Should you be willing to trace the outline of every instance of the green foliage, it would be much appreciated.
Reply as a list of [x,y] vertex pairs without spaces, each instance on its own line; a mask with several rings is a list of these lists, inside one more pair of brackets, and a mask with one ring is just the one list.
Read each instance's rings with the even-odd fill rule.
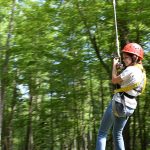
[[[1,29],[0,34],[0,54],[1,58],[0,62],[1,70],[3,70],[7,52],[9,49],[9,60],[7,74],[7,81],[5,91],[6,95],[4,99],[5,104],[3,126],[4,129],[2,137],[6,140],[5,147],[12,147],[16,150],[31,149],[39,150],[80,149],[94,149],[100,120],[104,110],[111,98],[112,92],[110,84],[111,68],[111,55],[116,51],[115,42],[115,33],[113,9],[112,2],[99,0],[89,1],[91,0],[54,1],[31,0],[27,1],[22,0],[16,1],[14,15],[12,20],[10,20],[11,12],[12,1],[8,1],[0,0],[1,9],[0,14]],[[120,38],[120,42],[127,40],[138,42],[145,48],[145,59],[143,63],[146,69],[148,78],[147,87],[149,90],[149,56],[150,58],[149,49],[149,22],[150,18],[149,11],[149,1],[135,1],[137,0],[125,1],[122,0],[117,2],[117,13]],[[130,129],[132,142],[131,148],[138,149],[143,146],[148,149],[150,135],[148,134],[150,121],[148,117],[150,113],[149,106],[149,92],[147,89],[145,93],[140,97],[137,111],[131,120],[130,128],[133,126],[135,130]],[[8,33],[9,25],[10,21],[13,25],[12,33]],[[8,34],[11,34],[10,45],[7,47]],[[112,146],[111,140],[107,143]],[[134,143],[135,138],[138,142]],[[1,80],[4,76],[0,76]]]

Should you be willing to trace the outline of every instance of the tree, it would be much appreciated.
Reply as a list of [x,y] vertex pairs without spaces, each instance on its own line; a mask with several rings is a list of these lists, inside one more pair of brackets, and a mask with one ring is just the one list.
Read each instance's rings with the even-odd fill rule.
[[[1,99],[0,103],[1,119],[0,124],[3,124],[2,137],[1,141],[2,145],[2,149],[31,150],[49,149],[54,150],[60,149],[65,150],[79,149],[90,150],[95,148],[96,139],[100,120],[103,114],[105,108],[110,100],[113,93],[113,88],[110,81],[111,75],[112,54],[116,52],[115,43],[115,31],[113,9],[112,2],[99,0],[89,1],[85,0],[63,1],[15,1],[7,1],[0,0],[2,10],[0,13],[1,18],[0,51],[1,61],[0,59],[1,74],[0,78],[1,82]],[[117,1],[117,14],[119,37],[121,48],[127,41],[132,41],[140,43],[146,49],[144,64],[148,75],[149,73],[149,10],[149,1],[140,1],[132,0],[130,1]],[[148,149],[150,135],[148,134],[149,128],[149,93],[147,90],[139,99],[139,104],[134,114],[130,119],[125,133],[126,149]],[[112,148],[112,136],[108,135],[108,150]],[[149,82],[146,87],[149,88]]]

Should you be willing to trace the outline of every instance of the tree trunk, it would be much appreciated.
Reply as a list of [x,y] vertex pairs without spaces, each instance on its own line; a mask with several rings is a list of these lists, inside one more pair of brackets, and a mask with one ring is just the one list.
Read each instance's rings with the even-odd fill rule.
[[146,125],[148,121],[145,119],[148,118],[149,115],[147,109],[148,109],[150,105],[149,102],[149,98],[147,97],[145,97],[145,102],[144,107],[142,113],[142,120],[141,118],[142,122],[143,136],[143,140],[142,145],[143,143],[142,148],[145,150],[146,150],[148,145],[149,139],[148,141],[148,136],[147,136],[149,131],[148,130]]
[[3,116],[5,108],[5,99],[6,89],[7,83],[8,67],[10,55],[10,47],[11,37],[13,29],[13,23],[15,6],[15,0],[12,0],[12,5],[10,18],[8,26],[8,33],[6,41],[6,46],[5,59],[3,65],[2,65],[0,87],[0,150],[2,150],[4,145],[5,145],[4,142],[4,138],[5,134],[3,128],[6,128],[3,125]]
[[77,8],[83,22],[86,30],[87,30],[87,33],[89,37],[91,44],[94,49],[97,56],[97,57],[102,65],[103,67],[106,71],[109,77],[110,78],[111,78],[110,73],[111,72],[110,67],[108,64],[103,61],[103,58],[100,53],[100,48],[99,48],[95,34],[92,34],[90,30],[90,27],[88,26],[87,19],[84,14],[81,10],[79,4],[79,2],[77,2]]
[[30,91],[29,94],[30,92],[29,106],[28,121],[27,126],[27,130],[25,144],[25,150],[32,150],[33,148],[33,142],[32,127],[32,113],[33,101],[33,97],[32,88],[34,87],[29,86]]
[[137,133],[136,130],[137,132],[136,128],[136,124],[137,118],[136,120],[137,116],[136,118],[136,111],[133,115],[133,124],[132,128],[133,130],[132,143],[132,149],[135,150],[136,150],[136,141]]
[[88,130],[87,137],[87,149],[90,150],[92,149],[92,132],[89,128]]
[[4,126],[5,126],[5,135],[4,140],[5,138],[4,142],[5,141],[4,145],[5,143],[4,148],[6,150],[13,150],[13,135],[12,137],[13,132],[13,128],[12,123],[14,116],[14,109],[16,105],[17,90],[16,87],[16,81],[14,81],[14,85],[13,96],[11,102],[11,110],[12,111],[8,112],[8,118],[4,118],[4,121],[2,122],[6,122]]
[[141,124],[143,120],[141,118],[140,106],[140,102],[138,98],[137,112],[138,125],[139,133],[138,132],[139,136],[138,134],[140,141],[139,145],[141,146],[141,149],[144,149],[142,147],[143,143],[142,142],[144,141],[142,140],[143,138],[142,134],[143,136],[142,132],[142,128]]

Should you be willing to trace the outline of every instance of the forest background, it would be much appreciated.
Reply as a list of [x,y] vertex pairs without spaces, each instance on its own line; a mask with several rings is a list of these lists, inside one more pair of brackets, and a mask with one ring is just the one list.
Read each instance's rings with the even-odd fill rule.
[[[113,94],[113,88],[111,82],[112,54],[116,53],[116,46],[113,5],[112,0],[0,0],[0,96],[0,150],[94,150],[99,126],[103,113]],[[126,150],[150,150],[150,93],[149,89],[150,63],[150,0],[117,0],[117,14],[120,49],[128,42],[137,42],[143,46],[145,53],[145,57],[143,64],[147,72],[147,85],[145,93],[138,98],[138,105],[136,110],[129,120],[124,132]],[[109,132],[107,143],[107,150],[113,150],[113,145],[111,131]]]

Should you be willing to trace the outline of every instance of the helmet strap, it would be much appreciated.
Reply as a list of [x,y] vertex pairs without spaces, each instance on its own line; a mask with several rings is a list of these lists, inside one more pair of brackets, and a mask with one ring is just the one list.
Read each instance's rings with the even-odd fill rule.
[[133,55],[132,58],[132,64],[134,65],[138,63],[140,62],[138,61],[140,61],[138,56],[137,55]]

